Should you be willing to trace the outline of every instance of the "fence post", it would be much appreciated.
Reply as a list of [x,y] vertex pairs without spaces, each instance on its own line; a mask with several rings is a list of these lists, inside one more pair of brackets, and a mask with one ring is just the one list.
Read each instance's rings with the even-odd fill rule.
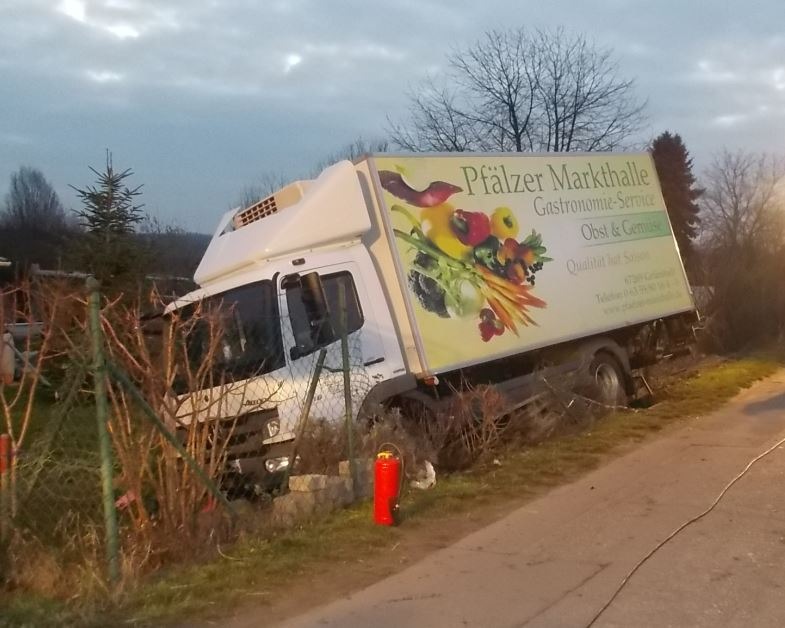
[[345,403],[345,427],[347,435],[347,452],[352,483],[352,493],[356,498],[357,492],[357,477],[354,447],[353,413],[351,387],[350,364],[348,342],[348,319],[346,285],[342,280],[339,284],[339,305],[341,325],[340,333],[341,337],[342,365]]
[[318,383],[324,366],[327,350],[323,347],[319,352],[314,370],[309,385],[305,401],[303,406],[290,456],[290,460],[284,471],[282,490],[283,493],[288,492],[288,484],[291,471],[296,461],[297,451],[300,444],[308,422],[313,401]]
[[107,425],[109,414],[107,391],[107,376],[100,317],[100,299],[99,282],[93,277],[88,277],[86,283],[89,294],[89,327],[93,358],[92,369],[94,384],[95,403],[101,465],[102,494],[105,525],[109,582],[115,585],[120,579],[119,560],[119,545],[118,526],[113,487],[113,470],[112,447]]

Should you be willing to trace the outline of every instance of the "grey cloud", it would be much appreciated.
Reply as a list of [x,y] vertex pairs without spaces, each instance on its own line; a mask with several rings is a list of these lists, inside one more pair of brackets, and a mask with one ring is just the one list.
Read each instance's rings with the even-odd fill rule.
[[460,3],[443,0],[400,0],[393,2],[290,0],[63,0],[6,0],[0,8],[0,186],[1,195],[11,172],[24,163],[42,168],[69,205],[75,202],[66,184],[84,185],[91,176],[86,166],[100,164],[105,146],[113,149],[118,165],[134,167],[148,208],[187,226],[209,232],[220,215],[263,170],[299,176],[327,154],[358,136],[380,135],[387,115],[400,116],[405,108],[405,88],[429,72],[439,72],[450,49],[470,43],[486,29],[523,25],[546,28],[564,25],[616,50],[623,75],[636,78],[640,95],[649,100],[650,136],[667,128],[681,133],[694,155],[703,162],[722,144],[760,149],[785,132],[784,39],[778,30],[785,16],[778,0],[747,2],[743,11],[729,2],[707,8],[680,1],[600,0],[593,2],[520,3],[512,0]]

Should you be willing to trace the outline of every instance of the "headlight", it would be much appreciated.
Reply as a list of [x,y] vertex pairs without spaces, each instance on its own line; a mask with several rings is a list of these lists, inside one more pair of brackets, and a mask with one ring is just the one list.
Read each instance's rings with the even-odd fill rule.
[[280,419],[276,418],[268,420],[265,426],[267,434],[267,438],[271,438],[277,436],[280,431]]
[[270,458],[265,461],[265,467],[268,473],[274,473],[281,470],[286,468],[289,464],[289,457],[279,457],[277,458]]

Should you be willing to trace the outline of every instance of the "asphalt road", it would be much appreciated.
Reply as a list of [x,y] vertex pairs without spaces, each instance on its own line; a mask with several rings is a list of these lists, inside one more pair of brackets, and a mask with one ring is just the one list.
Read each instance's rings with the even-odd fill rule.
[[[284,622],[287,627],[501,626],[506,627],[586,626],[636,562],[684,521],[706,509],[722,489],[754,457],[785,435],[785,371],[745,391],[718,413],[690,421],[688,425],[644,445],[574,483],[556,490],[410,567],[367,588]],[[714,511],[681,533],[645,563],[594,626],[601,627],[664,626],[785,626],[785,450],[783,446],[759,462],[730,490]]]

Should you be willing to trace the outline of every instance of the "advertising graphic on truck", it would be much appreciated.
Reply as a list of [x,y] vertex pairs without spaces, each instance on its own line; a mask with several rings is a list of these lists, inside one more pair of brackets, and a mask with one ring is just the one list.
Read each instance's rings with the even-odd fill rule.
[[398,252],[429,368],[436,371],[450,365],[463,364],[584,335],[590,330],[602,331],[694,308],[652,164],[648,155],[588,156],[409,158],[377,158],[375,162]]

